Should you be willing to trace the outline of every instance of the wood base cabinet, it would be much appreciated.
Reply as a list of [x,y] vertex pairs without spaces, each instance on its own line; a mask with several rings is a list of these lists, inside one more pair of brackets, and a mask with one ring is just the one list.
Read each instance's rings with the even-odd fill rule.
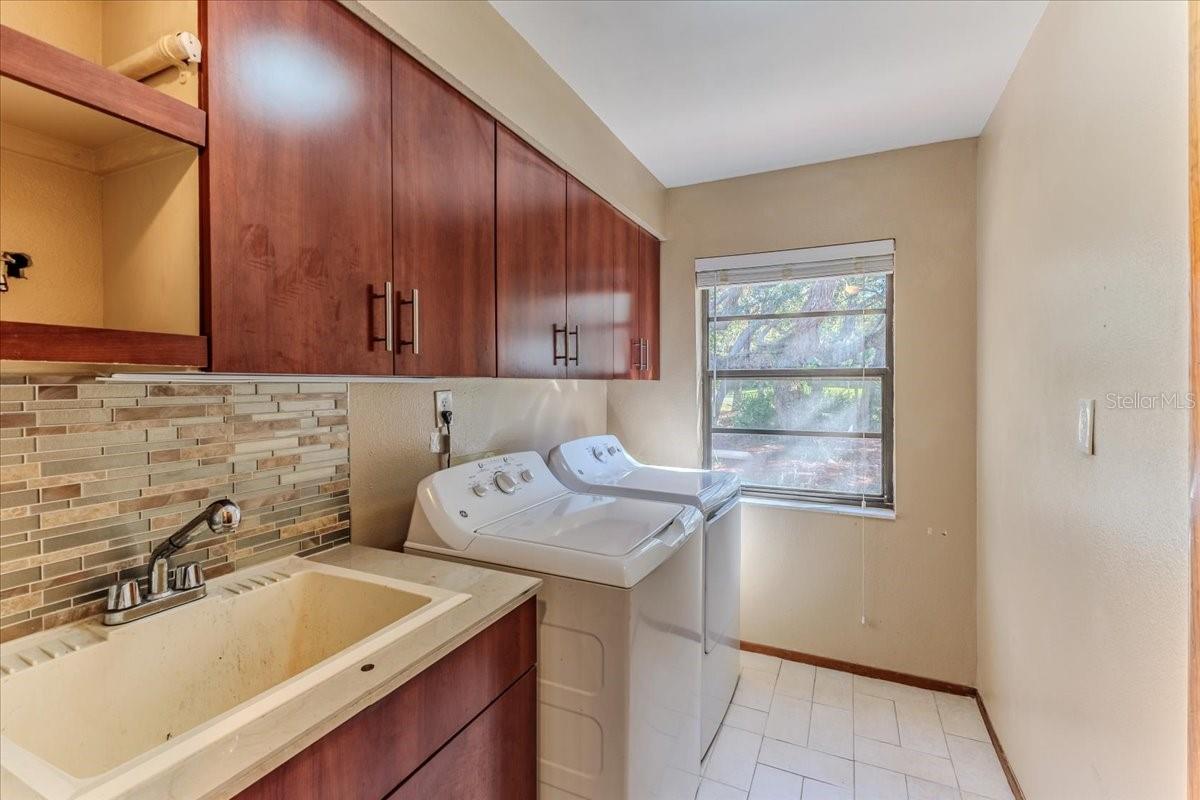
[[364,710],[239,794],[238,800],[413,800],[436,797],[440,800],[530,800],[537,796],[536,601],[532,598],[378,702]]
[[531,669],[395,791],[388,796],[388,800],[429,800],[436,797],[451,800],[531,800],[537,796],[537,721],[536,717],[537,685],[536,670]]

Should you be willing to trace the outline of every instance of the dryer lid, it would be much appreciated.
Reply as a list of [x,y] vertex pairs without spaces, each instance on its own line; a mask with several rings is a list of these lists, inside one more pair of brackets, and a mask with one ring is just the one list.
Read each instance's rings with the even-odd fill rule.
[[574,491],[596,494],[608,494],[689,505],[709,513],[740,492],[740,479],[736,474],[711,470],[689,469],[644,465],[629,455],[615,436],[601,435],[565,442],[552,450],[549,461],[551,470],[562,483]]

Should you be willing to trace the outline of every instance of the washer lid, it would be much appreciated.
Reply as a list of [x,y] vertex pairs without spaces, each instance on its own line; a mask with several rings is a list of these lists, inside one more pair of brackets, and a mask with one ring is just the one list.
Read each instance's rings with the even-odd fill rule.
[[476,529],[477,534],[502,539],[525,542],[607,557],[620,557],[630,553],[645,541],[666,529],[683,509],[678,505],[623,498],[590,495],[568,494]]

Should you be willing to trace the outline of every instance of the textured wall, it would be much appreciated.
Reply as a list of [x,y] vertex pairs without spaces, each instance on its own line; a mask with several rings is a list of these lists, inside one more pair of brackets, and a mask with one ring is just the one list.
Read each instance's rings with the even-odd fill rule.
[[453,450],[455,458],[486,451],[509,452],[534,449],[545,456],[552,447],[565,440],[605,432],[606,383],[598,381],[487,379],[459,379],[413,384],[354,383],[350,385],[350,434],[354,458],[351,493],[354,522],[353,541],[357,544],[398,549],[407,530],[418,481],[438,469],[438,456],[428,451],[429,434],[434,428],[433,392],[438,389],[452,389],[454,396]]
[[223,537],[207,532],[185,548],[189,560],[201,560],[209,577],[288,554],[313,552],[349,539],[349,463],[345,384],[239,383],[225,385],[97,383],[86,377],[0,376],[0,642],[97,613],[107,588],[119,577],[143,577],[151,549],[211,501],[232,496],[245,512],[239,531]]
[[[616,382],[609,388],[609,426],[640,459],[674,465],[697,465],[701,455],[695,258],[895,237],[895,440],[897,519],[860,519],[792,509],[748,506],[744,512],[742,631],[747,640],[968,684],[975,679],[975,476],[975,140],[960,140],[669,190],[668,223],[672,236],[662,251],[662,382]],[[866,539],[866,626],[860,626],[863,529]]]
[[[1018,777],[1030,800],[1171,800],[1184,797],[1188,559],[1187,411],[1179,408],[1110,409],[1107,393],[1186,393],[1188,328],[1186,3],[1051,2],[979,142],[979,686]],[[1075,404],[1082,398],[1096,399],[1096,454],[1088,458],[1075,450]]]
[[101,178],[95,174],[8,150],[0,140],[0,248],[32,254],[34,265],[26,280],[11,280],[10,291],[0,294],[0,319],[100,327],[104,323]]

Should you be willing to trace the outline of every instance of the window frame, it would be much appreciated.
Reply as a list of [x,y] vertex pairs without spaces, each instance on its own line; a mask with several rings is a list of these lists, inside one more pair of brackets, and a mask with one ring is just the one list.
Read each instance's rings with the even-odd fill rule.
[[[863,315],[867,313],[880,313],[877,309],[866,310],[854,309],[783,313],[710,316],[711,293],[715,287],[701,289],[702,370],[704,463],[706,469],[712,469],[712,437],[714,433],[739,433],[790,436],[835,436],[839,438],[882,439],[882,460],[881,493],[877,495],[808,490],[743,483],[743,494],[770,499],[894,509],[894,273],[889,270],[886,274],[886,293],[884,307],[886,364],[881,367],[853,368],[763,369],[709,370],[711,325],[716,322],[744,319],[790,319]],[[882,420],[880,433],[834,434],[826,432],[785,429],[714,428],[712,424],[712,392],[714,379],[862,378],[879,378],[881,383]],[[813,275],[795,280],[838,276]]]

